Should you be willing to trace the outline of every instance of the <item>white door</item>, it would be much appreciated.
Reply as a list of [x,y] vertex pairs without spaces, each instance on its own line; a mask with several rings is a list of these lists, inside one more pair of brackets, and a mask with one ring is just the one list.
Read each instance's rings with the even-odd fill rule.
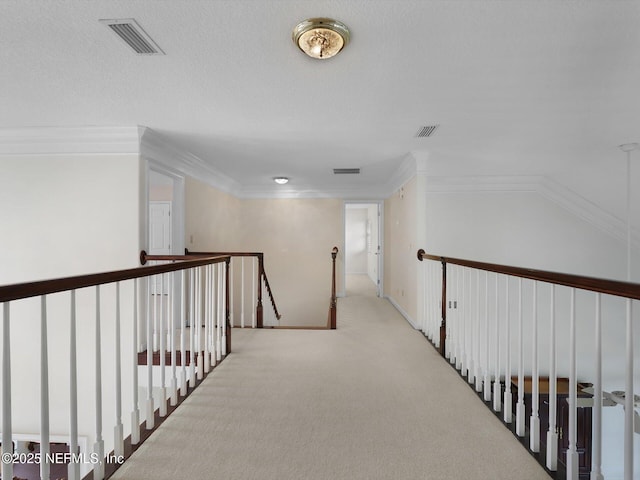
[[368,205],[367,232],[367,272],[370,278],[376,285],[376,293],[379,298],[381,295],[380,271],[381,253],[381,248],[379,235],[380,225],[380,204]]
[[149,255],[167,255],[171,254],[171,236],[172,232],[171,225],[171,202],[161,201],[151,201],[149,204],[149,216],[150,220],[149,235]]
[[[171,216],[171,202],[165,201],[149,201],[149,255],[169,255],[172,253],[171,248],[172,239]],[[156,281],[152,288],[152,292],[158,292],[160,288],[159,279],[154,277]],[[163,294],[168,294],[168,285],[165,284]]]

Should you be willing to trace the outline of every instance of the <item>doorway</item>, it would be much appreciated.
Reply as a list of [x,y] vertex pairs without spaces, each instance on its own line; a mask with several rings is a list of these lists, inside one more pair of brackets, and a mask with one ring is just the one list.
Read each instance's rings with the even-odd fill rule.
[[381,239],[382,223],[382,210],[380,202],[347,202],[345,206],[345,250],[344,254],[345,264],[345,296],[360,295],[382,296],[382,243]]

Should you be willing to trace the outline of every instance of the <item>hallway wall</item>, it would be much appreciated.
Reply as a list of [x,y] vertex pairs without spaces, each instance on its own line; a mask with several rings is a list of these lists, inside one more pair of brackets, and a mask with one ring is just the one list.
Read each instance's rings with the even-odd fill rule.
[[326,325],[331,289],[331,250],[334,245],[339,247],[337,279],[341,279],[343,251],[343,223],[342,202],[337,199],[239,199],[193,179],[188,179],[186,183],[186,244],[190,250],[213,250],[256,251],[265,253],[265,267],[281,316],[280,325]]
[[384,246],[385,250],[384,261],[384,294],[403,314],[407,319],[413,322],[417,319],[417,271],[418,265],[416,254],[418,248],[416,244],[417,232],[416,228],[417,208],[417,184],[415,176],[391,196],[384,201]]

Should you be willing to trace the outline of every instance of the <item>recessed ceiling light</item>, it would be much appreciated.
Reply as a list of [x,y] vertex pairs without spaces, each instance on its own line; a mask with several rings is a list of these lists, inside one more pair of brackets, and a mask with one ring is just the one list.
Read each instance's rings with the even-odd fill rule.
[[313,58],[318,59],[327,59],[333,57],[343,49],[348,43],[350,39],[350,34],[348,28],[341,22],[328,18],[311,18],[300,23],[293,29],[292,38],[294,42],[304,53]]
[[287,183],[288,183],[289,179],[286,177],[274,177],[273,180],[278,184],[283,185]]

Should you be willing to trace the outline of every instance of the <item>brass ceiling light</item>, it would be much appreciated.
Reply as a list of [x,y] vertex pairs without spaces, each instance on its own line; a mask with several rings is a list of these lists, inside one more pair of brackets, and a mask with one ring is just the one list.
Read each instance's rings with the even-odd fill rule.
[[293,29],[292,38],[295,44],[305,53],[309,56],[316,59],[325,59],[333,57],[343,49],[348,43],[350,38],[350,34],[348,28],[341,22],[328,18],[311,18],[300,23]]

